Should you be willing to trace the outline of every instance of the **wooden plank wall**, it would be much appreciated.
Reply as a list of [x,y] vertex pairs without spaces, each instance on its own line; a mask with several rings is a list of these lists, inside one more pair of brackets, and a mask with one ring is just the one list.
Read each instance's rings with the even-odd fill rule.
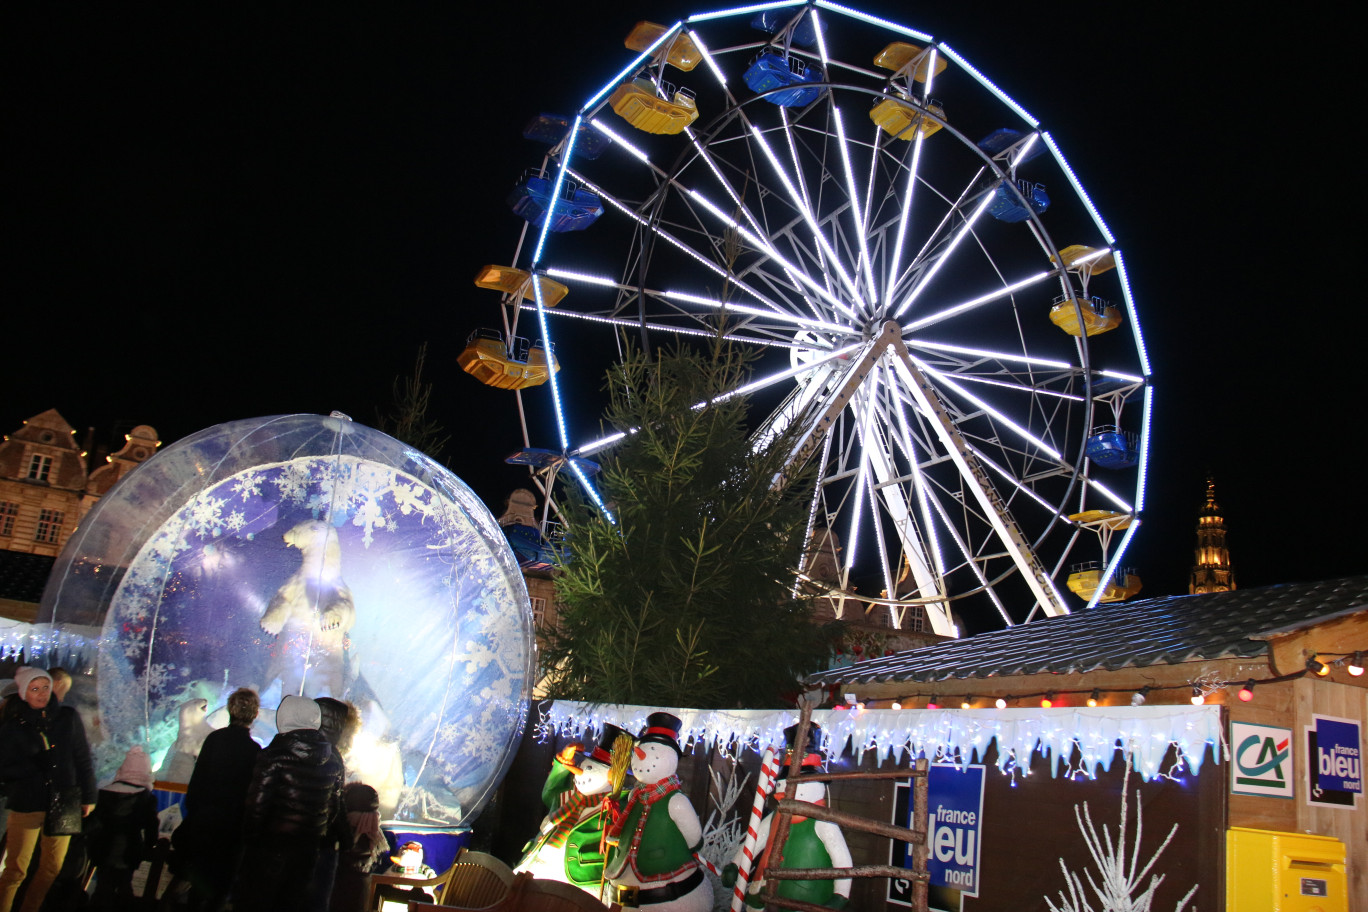
[[1309,759],[1307,755],[1305,729],[1312,724],[1314,715],[1330,716],[1357,721],[1363,730],[1368,730],[1368,689],[1309,677],[1255,687],[1255,699],[1249,703],[1230,702],[1229,707],[1232,720],[1292,729],[1293,761],[1296,780],[1294,800],[1231,794],[1229,801],[1229,825],[1334,837],[1345,843],[1351,909],[1368,909],[1368,796],[1362,797],[1354,810],[1313,806],[1307,803]]
[[1299,772],[1296,831],[1338,838],[1345,843],[1350,894],[1349,909],[1368,909],[1368,796],[1361,796],[1354,810],[1311,806],[1306,803],[1306,772],[1309,768],[1303,728],[1312,724],[1314,713],[1358,721],[1361,732],[1368,717],[1368,689],[1304,678],[1295,682],[1295,710],[1294,743],[1296,747],[1295,761]]

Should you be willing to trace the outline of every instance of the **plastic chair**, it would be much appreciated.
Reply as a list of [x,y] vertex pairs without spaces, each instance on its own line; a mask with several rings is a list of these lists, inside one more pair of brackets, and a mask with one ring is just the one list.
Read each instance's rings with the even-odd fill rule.
[[529,878],[518,885],[512,912],[618,912],[622,908],[617,902],[606,905],[584,890],[567,883],[551,880]]
[[494,856],[481,852],[462,850],[450,868],[437,877],[426,881],[387,875],[371,875],[371,893],[368,909],[376,909],[378,887],[386,884],[404,887],[433,887],[437,904],[412,903],[427,911],[449,909],[464,912],[493,912],[510,908],[515,878],[511,868]]

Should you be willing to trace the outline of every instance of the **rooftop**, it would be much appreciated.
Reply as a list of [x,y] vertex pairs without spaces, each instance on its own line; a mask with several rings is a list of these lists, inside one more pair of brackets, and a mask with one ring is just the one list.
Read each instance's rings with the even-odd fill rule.
[[1014,675],[1081,673],[1193,661],[1260,656],[1268,653],[1267,639],[1335,618],[1368,611],[1368,576],[1356,576],[1310,583],[1285,584],[1220,593],[1161,597],[1113,604],[874,659],[814,674],[807,679],[812,684],[899,682],[929,682]]

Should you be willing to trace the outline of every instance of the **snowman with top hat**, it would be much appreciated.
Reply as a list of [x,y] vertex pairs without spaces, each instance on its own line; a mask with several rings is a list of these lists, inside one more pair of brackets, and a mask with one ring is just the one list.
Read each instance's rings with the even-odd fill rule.
[[[836,824],[794,814],[783,848],[781,869],[807,868],[848,868],[852,866],[852,858],[841,830]],[[775,893],[778,897],[836,909],[847,909],[852,880],[846,878],[835,880],[779,880]],[[824,807],[827,801],[827,788],[824,782],[799,782],[792,789],[788,780],[797,725],[784,730],[790,753],[776,776],[774,796],[777,801],[786,797]],[[752,856],[758,859],[747,887],[746,906],[757,909],[764,907],[765,873],[770,864],[771,847],[769,841],[775,814],[771,811],[761,820]],[[801,764],[803,770],[822,771],[824,758],[820,752],[821,729],[815,724],[810,726]],[[739,867],[747,863],[743,851],[739,848],[731,863],[724,868],[722,880],[729,887],[735,884]]]
[[632,739],[616,726],[606,723],[598,745],[575,762],[582,746],[571,743],[557,755],[542,794],[543,802],[551,809],[542,822],[538,836],[531,844],[514,871],[531,873],[534,878],[568,882],[597,895],[602,884],[604,859],[601,845],[607,817],[604,812],[607,796],[611,788],[611,771],[614,745],[621,737],[629,746]]
[[631,771],[637,783],[623,808],[615,810],[608,834],[609,849],[604,873],[609,885],[607,898],[627,908],[642,908],[657,912],[708,912],[713,906],[713,890],[694,857],[702,842],[702,827],[689,799],[682,792],[678,775],[680,719],[666,712],[651,713],[639,737],[631,761]]

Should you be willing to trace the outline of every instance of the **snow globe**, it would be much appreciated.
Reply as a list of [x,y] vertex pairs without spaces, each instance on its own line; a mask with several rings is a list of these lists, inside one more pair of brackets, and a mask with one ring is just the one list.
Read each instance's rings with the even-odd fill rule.
[[444,828],[469,825],[505,774],[521,736],[532,682],[534,637],[526,587],[510,548],[492,515],[460,479],[421,452],[335,412],[330,416],[288,415],[238,421],[212,427],[174,444],[122,479],[83,519],[55,565],[39,614],[57,630],[98,638],[96,754],[100,779],[107,778],[130,745],[144,745],[163,779],[185,781],[199,744],[232,690],[244,685],[258,690],[263,711],[252,732],[263,744],[274,734],[273,711],[284,694],[345,699],[358,708],[363,722],[347,756],[350,777],[374,786],[381,795],[382,814],[395,822]]

